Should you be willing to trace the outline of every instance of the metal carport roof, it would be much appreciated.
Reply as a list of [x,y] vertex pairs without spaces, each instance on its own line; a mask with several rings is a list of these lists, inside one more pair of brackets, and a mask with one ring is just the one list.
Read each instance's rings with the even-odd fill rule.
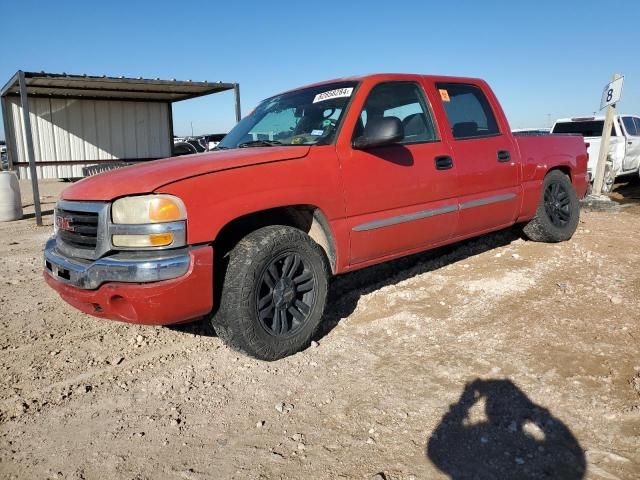
[[[33,96],[95,98],[115,100],[149,100],[174,102],[229,90],[237,89],[238,83],[198,81],[186,81],[117,77],[59,74],[40,72],[23,72],[28,95]],[[5,85],[0,92],[0,96],[11,95],[20,95],[19,71]]]
[[72,98],[88,100],[98,100],[156,102],[166,102],[169,106],[169,117],[172,118],[171,103],[234,89],[235,99],[235,111],[236,121],[240,121],[241,117],[239,83],[196,81],[187,81],[119,77],[61,74],[41,72],[26,72],[18,70],[0,90],[0,100],[5,128],[7,124],[7,114],[6,101],[7,97],[20,97],[20,102],[25,130],[26,148],[33,191],[37,225],[42,224],[31,127],[28,97],[61,98]]

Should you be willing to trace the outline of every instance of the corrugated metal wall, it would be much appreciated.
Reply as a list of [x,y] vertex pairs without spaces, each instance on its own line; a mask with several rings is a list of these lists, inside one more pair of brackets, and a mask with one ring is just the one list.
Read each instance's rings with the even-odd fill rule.
[[[37,178],[73,178],[82,177],[82,167],[96,164],[92,160],[108,160],[158,158],[171,156],[171,146],[168,104],[154,102],[43,98],[29,98],[29,106],[36,164],[44,162],[82,161],[71,165],[37,165]],[[24,137],[24,125],[19,97],[6,97],[8,110],[7,138],[13,138],[17,141],[11,158],[14,163],[28,162]],[[30,178],[27,164],[17,166],[20,178]]]

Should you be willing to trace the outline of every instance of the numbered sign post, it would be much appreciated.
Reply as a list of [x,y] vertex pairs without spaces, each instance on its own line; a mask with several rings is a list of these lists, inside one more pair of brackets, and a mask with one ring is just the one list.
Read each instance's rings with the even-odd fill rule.
[[601,100],[600,110],[605,109],[603,108],[610,106],[614,106],[621,99],[624,77],[616,74],[613,81],[607,85],[604,88]]
[[595,195],[600,195],[602,190],[606,165],[609,149],[610,140],[615,110],[615,105],[621,98],[623,82],[623,77],[615,73],[612,81],[604,88],[601,100],[601,109],[606,107],[607,110],[601,140],[598,159],[596,167],[592,193]]

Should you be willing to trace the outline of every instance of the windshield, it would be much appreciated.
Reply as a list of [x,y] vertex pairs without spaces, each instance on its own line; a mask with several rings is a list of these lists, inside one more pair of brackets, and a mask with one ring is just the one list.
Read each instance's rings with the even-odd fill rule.
[[239,122],[218,145],[218,149],[238,148],[258,146],[289,145],[310,145],[329,144],[333,141],[346,108],[355,90],[357,82],[337,82],[295,91],[269,98],[260,103],[253,112]]
[[[601,137],[604,127],[604,120],[595,120],[593,121],[560,122],[555,124],[552,134],[579,134],[585,137]],[[612,126],[611,136],[616,136],[615,129],[613,125]]]

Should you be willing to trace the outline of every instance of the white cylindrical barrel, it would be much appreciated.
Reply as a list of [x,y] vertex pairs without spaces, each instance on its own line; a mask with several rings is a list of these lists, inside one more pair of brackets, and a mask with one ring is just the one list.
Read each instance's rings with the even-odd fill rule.
[[21,219],[23,215],[21,200],[20,189],[18,179],[14,172],[4,171],[0,171],[0,221],[11,221]]

